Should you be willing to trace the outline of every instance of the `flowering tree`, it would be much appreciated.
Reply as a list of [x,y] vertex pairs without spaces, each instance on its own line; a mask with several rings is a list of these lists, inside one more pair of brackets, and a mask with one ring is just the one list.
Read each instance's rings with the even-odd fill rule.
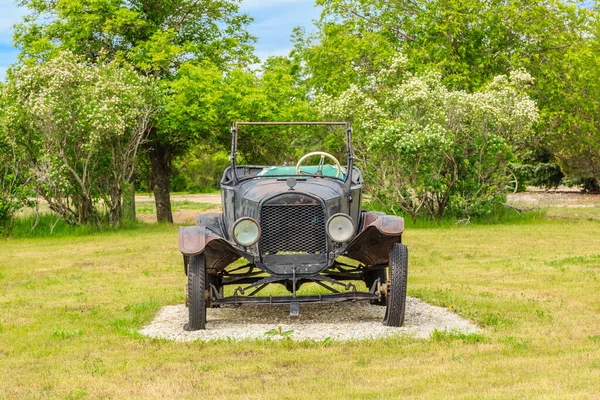
[[[19,59],[22,63],[31,60],[50,60],[61,50],[69,50],[94,64],[104,59],[126,61],[142,74],[152,76],[166,84],[174,79],[183,63],[201,63],[208,59],[224,72],[232,65],[247,65],[258,61],[252,53],[254,38],[247,33],[246,26],[252,19],[239,11],[239,0],[177,0],[161,1],[139,0],[19,0],[19,4],[30,12],[21,23],[15,25],[14,42],[20,51]],[[172,158],[186,153],[190,146],[205,140],[205,131],[191,131],[161,130],[162,125],[157,123],[149,130],[144,148],[150,171],[150,188],[154,193],[158,222],[173,222],[170,199],[170,185],[173,172],[172,167]]]
[[29,174],[23,170],[20,156],[17,152],[14,142],[7,136],[7,132],[3,117],[5,108],[5,99],[0,96],[0,237],[10,233],[15,212],[25,205],[29,205],[30,201],[27,196],[31,194],[27,185],[30,178]]
[[473,93],[447,90],[438,73],[427,73],[419,77],[406,72],[406,58],[398,54],[388,67],[375,74],[361,87],[354,85],[336,97],[324,95],[318,99],[319,108],[325,117],[347,119],[353,122],[356,133],[356,150],[365,170],[367,182],[374,198],[392,212],[404,211],[414,219],[423,214],[437,219],[449,214],[467,217],[489,213],[494,203],[504,198],[511,176],[508,166],[514,150],[531,139],[533,125],[538,119],[537,107],[527,94],[527,89],[532,83],[531,75],[521,70],[512,72],[509,77],[502,75],[496,77],[481,90]]
[[70,52],[64,52],[48,62],[26,66],[14,71],[3,91],[3,97],[8,99],[5,112],[9,136],[22,150],[27,164],[33,175],[33,182],[37,192],[47,201],[51,209],[60,215],[70,224],[101,223],[102,206],[107,208],[110,224],[119,224],[121,217],[121,201],[123,185],[129,181],[133,172],[136,153],[147,132],[150,119],[155,109],[154,102],[157,92],[154,82],[115,62],[91,66],[82,62]]

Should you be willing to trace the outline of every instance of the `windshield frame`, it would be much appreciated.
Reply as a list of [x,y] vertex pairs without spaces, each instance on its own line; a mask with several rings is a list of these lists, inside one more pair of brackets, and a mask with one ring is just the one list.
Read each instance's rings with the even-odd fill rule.
[[[231,147],[231,167],[234,184],[238,184],[241,180],[237,174],[237,164],[238,136],[239,126],[245,126],[249,125],[260,126],[272,126],[276,125],[285,126],[301,125],[308,126],[314,125],[325,126],[341,126],[345,128],[346,138],[345,142],[346,146],[347,172],[345,182],[349,188],[350,184],[351,186],[354,156],[352,145],[352,129],[348,122],[234,122],[231,129],[232,140]],[[307,177],[318,176],[322,177],[322,175],[306,174],[286,175],[288,177]],[[242,179],[244,181],[251,179],[259,179],[263,177],[256,176]],[[333,179],[340,180],[338,177]]]

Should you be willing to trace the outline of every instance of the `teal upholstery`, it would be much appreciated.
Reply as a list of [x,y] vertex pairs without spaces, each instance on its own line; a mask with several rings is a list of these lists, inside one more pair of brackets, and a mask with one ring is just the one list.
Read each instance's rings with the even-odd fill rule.
[[[276,166],[266,168],[257,175],[260,176],[272,176],[276,175],[281,176],[292,176],[296,175],[296,166]],[[322,172],[323,176],[336,177],[338,171],[336,167],[328,164],[324,164],[322,168]],[[318,171],[318,166],[301,166],[300,168],[302,172],[305,172],[309,174],[314,174]],[[340,179],[345,179],[345,175],[342,169],[342,174],[340,174]]]

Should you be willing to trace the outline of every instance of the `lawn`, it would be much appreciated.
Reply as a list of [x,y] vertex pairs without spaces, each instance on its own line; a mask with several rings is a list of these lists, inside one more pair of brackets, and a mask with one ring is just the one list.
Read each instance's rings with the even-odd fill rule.
[[404,337],[358,342],[294,342],[282,340],[201,343],[176,343],[142,337],[136,331],[152,319],[161,306],[183,302],[184,277],[181,257],[177,251],[177,227],[151,224],[128,230],[59,238],[14,239],[0,242],[0,398],[235,398],[266,399],[297,398],[534,398],[600,398],[600,222],[593,220],[547,220],[497,225],[479,225],[410,229],[403,239],[410,249],[409,294],[452,309],[483,327],[483,339],[440,334],[427,341]]

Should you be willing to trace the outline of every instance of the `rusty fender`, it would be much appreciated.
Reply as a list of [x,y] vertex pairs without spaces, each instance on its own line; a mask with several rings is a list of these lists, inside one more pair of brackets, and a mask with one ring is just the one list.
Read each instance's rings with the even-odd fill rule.
[[[222,270],[228,265],[243,256],[237,248],[227,240],[205,226],[197,225],[196,226],[180,227],[179,232],[179,250],[184,256],[185,261],[191,256],[203,254],[205,255],[207,271],[215,273]],[[187,264],[186,266],[186,274],[187,272]]]
[[389,251],[393,244],[399,242],[404,229],[404,219],[396,216],[389,216],[382,213],[374,212],[367,212],[363,214],[362,229],[347,247],[344,255],[355,260],[359,261],[368,266],[388,264],[389,260]]

